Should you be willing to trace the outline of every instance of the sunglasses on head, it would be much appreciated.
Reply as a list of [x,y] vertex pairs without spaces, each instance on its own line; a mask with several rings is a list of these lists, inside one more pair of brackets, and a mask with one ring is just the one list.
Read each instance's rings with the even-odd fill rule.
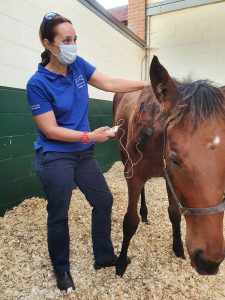
[[50,20],[56,16],[59,16],[59,14],[51,12],[47,13],[43,18],[43,20]]

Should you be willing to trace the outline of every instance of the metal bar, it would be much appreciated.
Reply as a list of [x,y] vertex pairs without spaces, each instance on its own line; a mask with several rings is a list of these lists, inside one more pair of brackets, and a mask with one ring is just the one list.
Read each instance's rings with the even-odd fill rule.
[[176,0],[164,0],[166,1],[162,1],[155,3],[147,5],[147,16],[152,16],[167,13],[180,10],[186,9],[188,8],[200,6],[212,4],[223,2],[225,2],[224,0]]
[[119,21],[114,17],[96,1],[94,0],[76,0],[79,2],[90,10],[95,14],[102,19],[116,30],[122,34],[140,47],[143,48],[145,47],[145,41],[144,41],[130,30],[129,28]]
[[146,21],[146,46],[149,50],[150,48],[150,16],[147,16]]

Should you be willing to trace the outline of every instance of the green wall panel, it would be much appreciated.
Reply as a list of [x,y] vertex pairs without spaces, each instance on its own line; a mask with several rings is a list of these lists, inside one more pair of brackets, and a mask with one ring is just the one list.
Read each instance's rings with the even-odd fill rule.
[[33,166],[33,156],[29,155],[29,156],[20,157],[12,158],[13,159],[2,160],[0,163],[1,168],[0,169],[0,183],[2,182],[6,182],[11,180],[20,178],[34,173]]
[[24,199],[28,197],[39,196],[44,194],[42,190],[41,185],[36,175],[34,173],[33,175],[27,176],[14,180],[9,181],[4,183],[0,183],[1,197],[0,208],[1,210],[1,207],[6,207],[9,203],[9,199],[14,199],[15,202],[19,199]]
[[41,185],[36,175],[32,175],[26,177],[15,180],[5,183],[0,183],[1,196],[0,207],[0,214],[3,215],[6,210],[8,210],[22,202],[24,199],[33,197],[35,196],[44,197],[44,193],[42,189]]
[[24,90],[18,89],[0,87],[0,113],[30,113],[29,106],[28,106],[26,101],[24,101],[25,97],[26,97],[26,93]]
[[11,152],[13,157],[16,157],[28,155],[33,155],[34,153],[34,142],[37,138],[37,134],[36,133],[34,134],[30,134],[23,136],[16,136],[12,137],[11,146]]
[[33,144],[37,137],[37,134],[27,134],[29,135],[20,136],[0,137],[0,161],[12,158],[28,155],[34,154],[33,145]]
[[10,142],[11,138],[9,137],[2,137],[4,138],[0,138],[0,160],[8,159],[12,157],[11,150],[11,144]]
[[[0,87],[0,217],[7,210],[18,204],[27,198],[35,196],[44,196],[43,190],[34,170],[34,155],[33,144],[37,137],[37,129],[33,121],[27,101],[25,90],[5,87]],[[103,100],[90,99],[89,106],[89,120],[91,131],[99,127],[112,125],[112,102]],[[95,148],[95,155],[103,171],[107,171],[115,161],[119,160],[118,147],[114,138],[104,143],[96,143]]]
[[33,121],[30,115],[29,114],[17,113],[11,113],[13,114],[7,113],[0,113],[0,137],[18,135],[31,134],[35,134],[36,130],[34,126]]

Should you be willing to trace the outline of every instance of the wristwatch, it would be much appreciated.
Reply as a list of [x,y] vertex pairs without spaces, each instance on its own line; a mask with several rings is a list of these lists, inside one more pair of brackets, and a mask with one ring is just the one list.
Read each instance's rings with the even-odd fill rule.
[[82,143],[87,144],[91,141],[90,140],[88,136],[88,132],[83,132],[82,134],[81,141]]

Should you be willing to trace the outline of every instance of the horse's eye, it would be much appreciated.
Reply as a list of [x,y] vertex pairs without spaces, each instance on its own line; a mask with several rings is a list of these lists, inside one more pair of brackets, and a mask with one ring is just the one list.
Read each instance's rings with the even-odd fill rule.
[[171,156],[170,154],[170,161],[172,161],[172,163],[178,166],[181,166],[181,162],[176,156],[172,154]]

